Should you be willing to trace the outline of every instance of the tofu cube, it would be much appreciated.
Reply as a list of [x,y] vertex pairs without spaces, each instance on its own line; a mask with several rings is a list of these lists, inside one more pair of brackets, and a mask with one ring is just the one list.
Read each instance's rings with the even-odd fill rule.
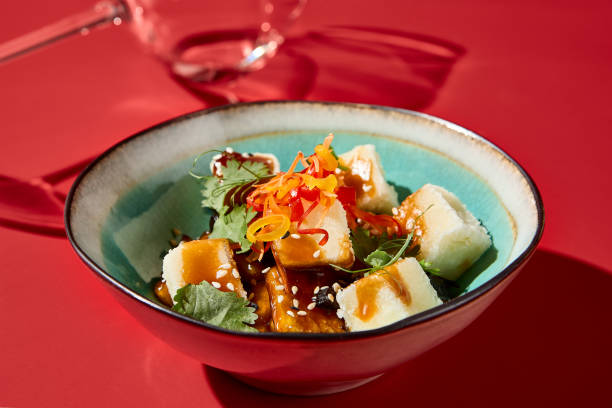
[[350,169],[342,174],[344,185],[356,188],[356,203],[358,208],[377,213],[390,213],[392,208],[398,206],[398,198],[397,193],[393,187],[386,182],[385,177],[380,158],[373,145],[368,144],[357,146],[350,151],[339,156],[343,164]]
[[415,258],[405,258],[382,270],[360,279],[338,292],[336,297],[347,328],[351,331],[360,331],[373,329],[388,325],[443,303],[430,283],[429,279]]
[[424,259],[440,270],[439,274],[446,279],[455,280],[479,258],[491,246],[491,240],[486,230],[455,195],[441,187],[430,184],[426,184],[407,198],[395,212],[394,216],[408,232],[413,232],[416,241],[420,246],[420,253],[416,256],[419,260]]
[[266,275],[266,285],[270,298],[272,313],[272,320],[269,327],[273,332],[301,332],[324,333],[337,333],[344,332],[343,321],[338,318],[335,310],[319,307],[315,307],[312,298],[314,289],[325,277],[319,278],[315,272],[309,271],[285,270],[285,280],[277,267],[272,267]]
[[235,292],[238,296],[246,298],[246,292],[243,287],[238,270],[233,258],[233,253],[227,239],[205,239],[182,242],[175,248],[170,250],[163,260],[163,269],[162,276],[165,281],[173,301],[178,289],[190,284],[198,284],[205,280],[219,290],[227,292]]
[[329,235],[328,241],[323,245],[318,245],[324,234],[298,234],[297,229],[297,223],[293,222],[290,228],[290,235],[285,238],[274,241],[272,245],[277,261],[287,268],[309,268],[325,266],[330,263],[349,268],[354,263],[354,255],[350,238],[350,232],[346,218],[346,213],[339,201],[335,200],[327,212],[323,205],[318,205],[306,218],[299,229],[307,229],[320,228],[326,230]]

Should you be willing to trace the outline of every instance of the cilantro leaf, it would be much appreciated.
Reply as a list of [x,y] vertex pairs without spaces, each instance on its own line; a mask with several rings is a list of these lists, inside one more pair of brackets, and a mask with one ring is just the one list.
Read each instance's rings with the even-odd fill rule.
[[[234,204],[235,202],[234,198],[240,191],[242,187],[248,184],[253,184],[262,178],[272,175],[266,164],[261,162],[240,162],[237,160],[228,160],[225,166],[221,167],[222,175],[222,179],[212,176],[203,177],[204,188],[202,191],[204,198],[202,202],[203,206],[213,209],[221,215],[227,203]],[[229,201],[227,195],[230,194]]]
[[388,263],[393,257],[388,253],[384,251],[380,250],[375,250],[366,257],[364,261],[368,264],[374,267],[379,267],[384,265]]
[[257,318],[254,308],[247,306],[249,302],[245,299],[238,297],[234,292],[223,292],[211,286],[209,282],[204,281],[197,285],[190,284],[178,290],[174,298],[176,303],[172,308],[177,312],[213,325],[232,330],[246,332],[258,332],[255,328],[249,326],[246,324],[253,324]]
[[250,249],[251,243],[246,237],[246,233],[248,224],[257,214],[252,208],[247,208],[245,204],[240,206],[235,207],[227,214],[220,215],[214,225],[209,238],[226,238],[241,245],[241,250],[237,253],[243,253]]
[[379,244],[379,238],[373,235],[367,230],[363,228],[357,228],[351,231],[350,237],[352,245],[356,258],[363,262],[364,262],[368,255],[373,252],[378,248]]

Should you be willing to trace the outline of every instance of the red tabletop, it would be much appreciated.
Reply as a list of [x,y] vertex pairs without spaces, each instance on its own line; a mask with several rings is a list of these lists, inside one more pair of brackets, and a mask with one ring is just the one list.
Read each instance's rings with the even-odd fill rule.
[[[612,66],[612,8],[608,1],[537,1],[433,0],[422,2],[399,0],[380,2],[311,0],[277,59],[247,82],[238,83],[235,90],[242,100],[277,98],[325,99],[375,103],[417,109],[455,122],[481,134],[507,151],[531,174],[543,194],[546,216],[545,235],[532,261],[484,315],[454,339],[359,389],[327,397],[295,398],[272,395],[248,387],[175,351],[146,331],[115,302],[100,281],[82,264],[65,239],[0,227],[0,406],[16,407],[123,406],[287,406],[366,406],[387,401],[409,406],[515,406],[519,404],[602,406],[612,402],[607,386],[612,359],[611,313],[612,267],[609,212],[612,187],[610,177]],[[146,55],[125,26],[70,39],[0,67],[0,174],[28,179],[95,154],[139,130],[178,115],[219,103],[176,84],[161,64]],[[0,16],[0,42],[87,6],[77,0],[54,1],[30,0],[6,3]],[[378,53],[368,38],[385,39],[387,35],[439,45],[450,52],[447,59],[426,60],[392,47]],[[345,29],[329,29],[331,25],[363,30],[368,35],[348,39]],[[364,41],[366,52],[347,46],[349,41]],[[389,58],[392,50],[403,58]],[[426,70],[437,63],[439,70]]]

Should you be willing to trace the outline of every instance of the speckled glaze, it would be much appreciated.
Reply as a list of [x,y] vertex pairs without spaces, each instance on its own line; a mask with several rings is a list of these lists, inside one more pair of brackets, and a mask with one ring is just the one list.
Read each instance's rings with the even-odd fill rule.
[[[472,132],[440,119],[406,110],[351,104],[282,101],[234,105],[193,113],[146,130],[112,147],[87,168],[76,181],[68,197],[65,214],[68,237],[79,255],[94,272],[110,285],[117,300],[155,334],[176,348],[207,364],[227,371],[247,383],[274,392],[304,395],[325,394],[349,389],[376,378],[386,371],[437,345],[460,331],[478,316],[508,284],[533,251],[542,233],[543,215],[541,199],[533,182],[515,162],[498,148]],[[175,313],[158,303],[153,294],[151,281],[161,274],[160,253],[167,248],[171,228],[176,227],[194,237],[207,229],[209,214],[200,207],[199,184],[187,174],[196,155],[212,148],[230,146],[239,151],[275,152],[285,170],[297,150],[310,151],[329,132],[335,132],[334,148],[340,153],[357,144],[373,143],[380,154],[389,180],[397,187],[401,198],[428,182],[444,186],[459,197],[492,234],[493,246],[459,281],[460,295],[447,303],[383,328],[362,332],[338,334],[260,333],[250,334],[229,332]]]

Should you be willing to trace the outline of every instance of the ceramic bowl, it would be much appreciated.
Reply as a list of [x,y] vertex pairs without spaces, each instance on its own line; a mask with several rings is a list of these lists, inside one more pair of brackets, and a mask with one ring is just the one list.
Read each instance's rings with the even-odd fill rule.
[[[353,104],[281,101],[233,105],[192,113],[138,133],[107,150],[80,175],[68,195],[65,216],[67,234],[78,255],[106,283],[117,300],[149,330],[175,348],[206,364],[226,371],[248,384],[279,393],[313,395],[339,392],[365,383],[454,336],[482,313],[510,282],[535,249],[543,230],[543,208],[539,194],[532,180],[516,162],[494,145],[468,130],[438,118],[406,110]],[[382,158],[387,178],[397,187],[401,199],[427,182],[440,185],[455,193],[490,232],[494,246],[458,281],[461,294],[447,303],[376,330],[338,334],[268,333],[235,333],[175,313],[156,300],[151,283],[162,274],[160,253],[167,249],[172,227],[197,237],[208,228],[209,214],[201,208],[200,185],[188,173],[195,156],[211,148],[230,146],[239,151],[272,152],[280,159],[282,169],[286,169],[298,150],[309,152],[329,133],[335,132],[334,147],[340,153],[357,144],[373,143]]]

